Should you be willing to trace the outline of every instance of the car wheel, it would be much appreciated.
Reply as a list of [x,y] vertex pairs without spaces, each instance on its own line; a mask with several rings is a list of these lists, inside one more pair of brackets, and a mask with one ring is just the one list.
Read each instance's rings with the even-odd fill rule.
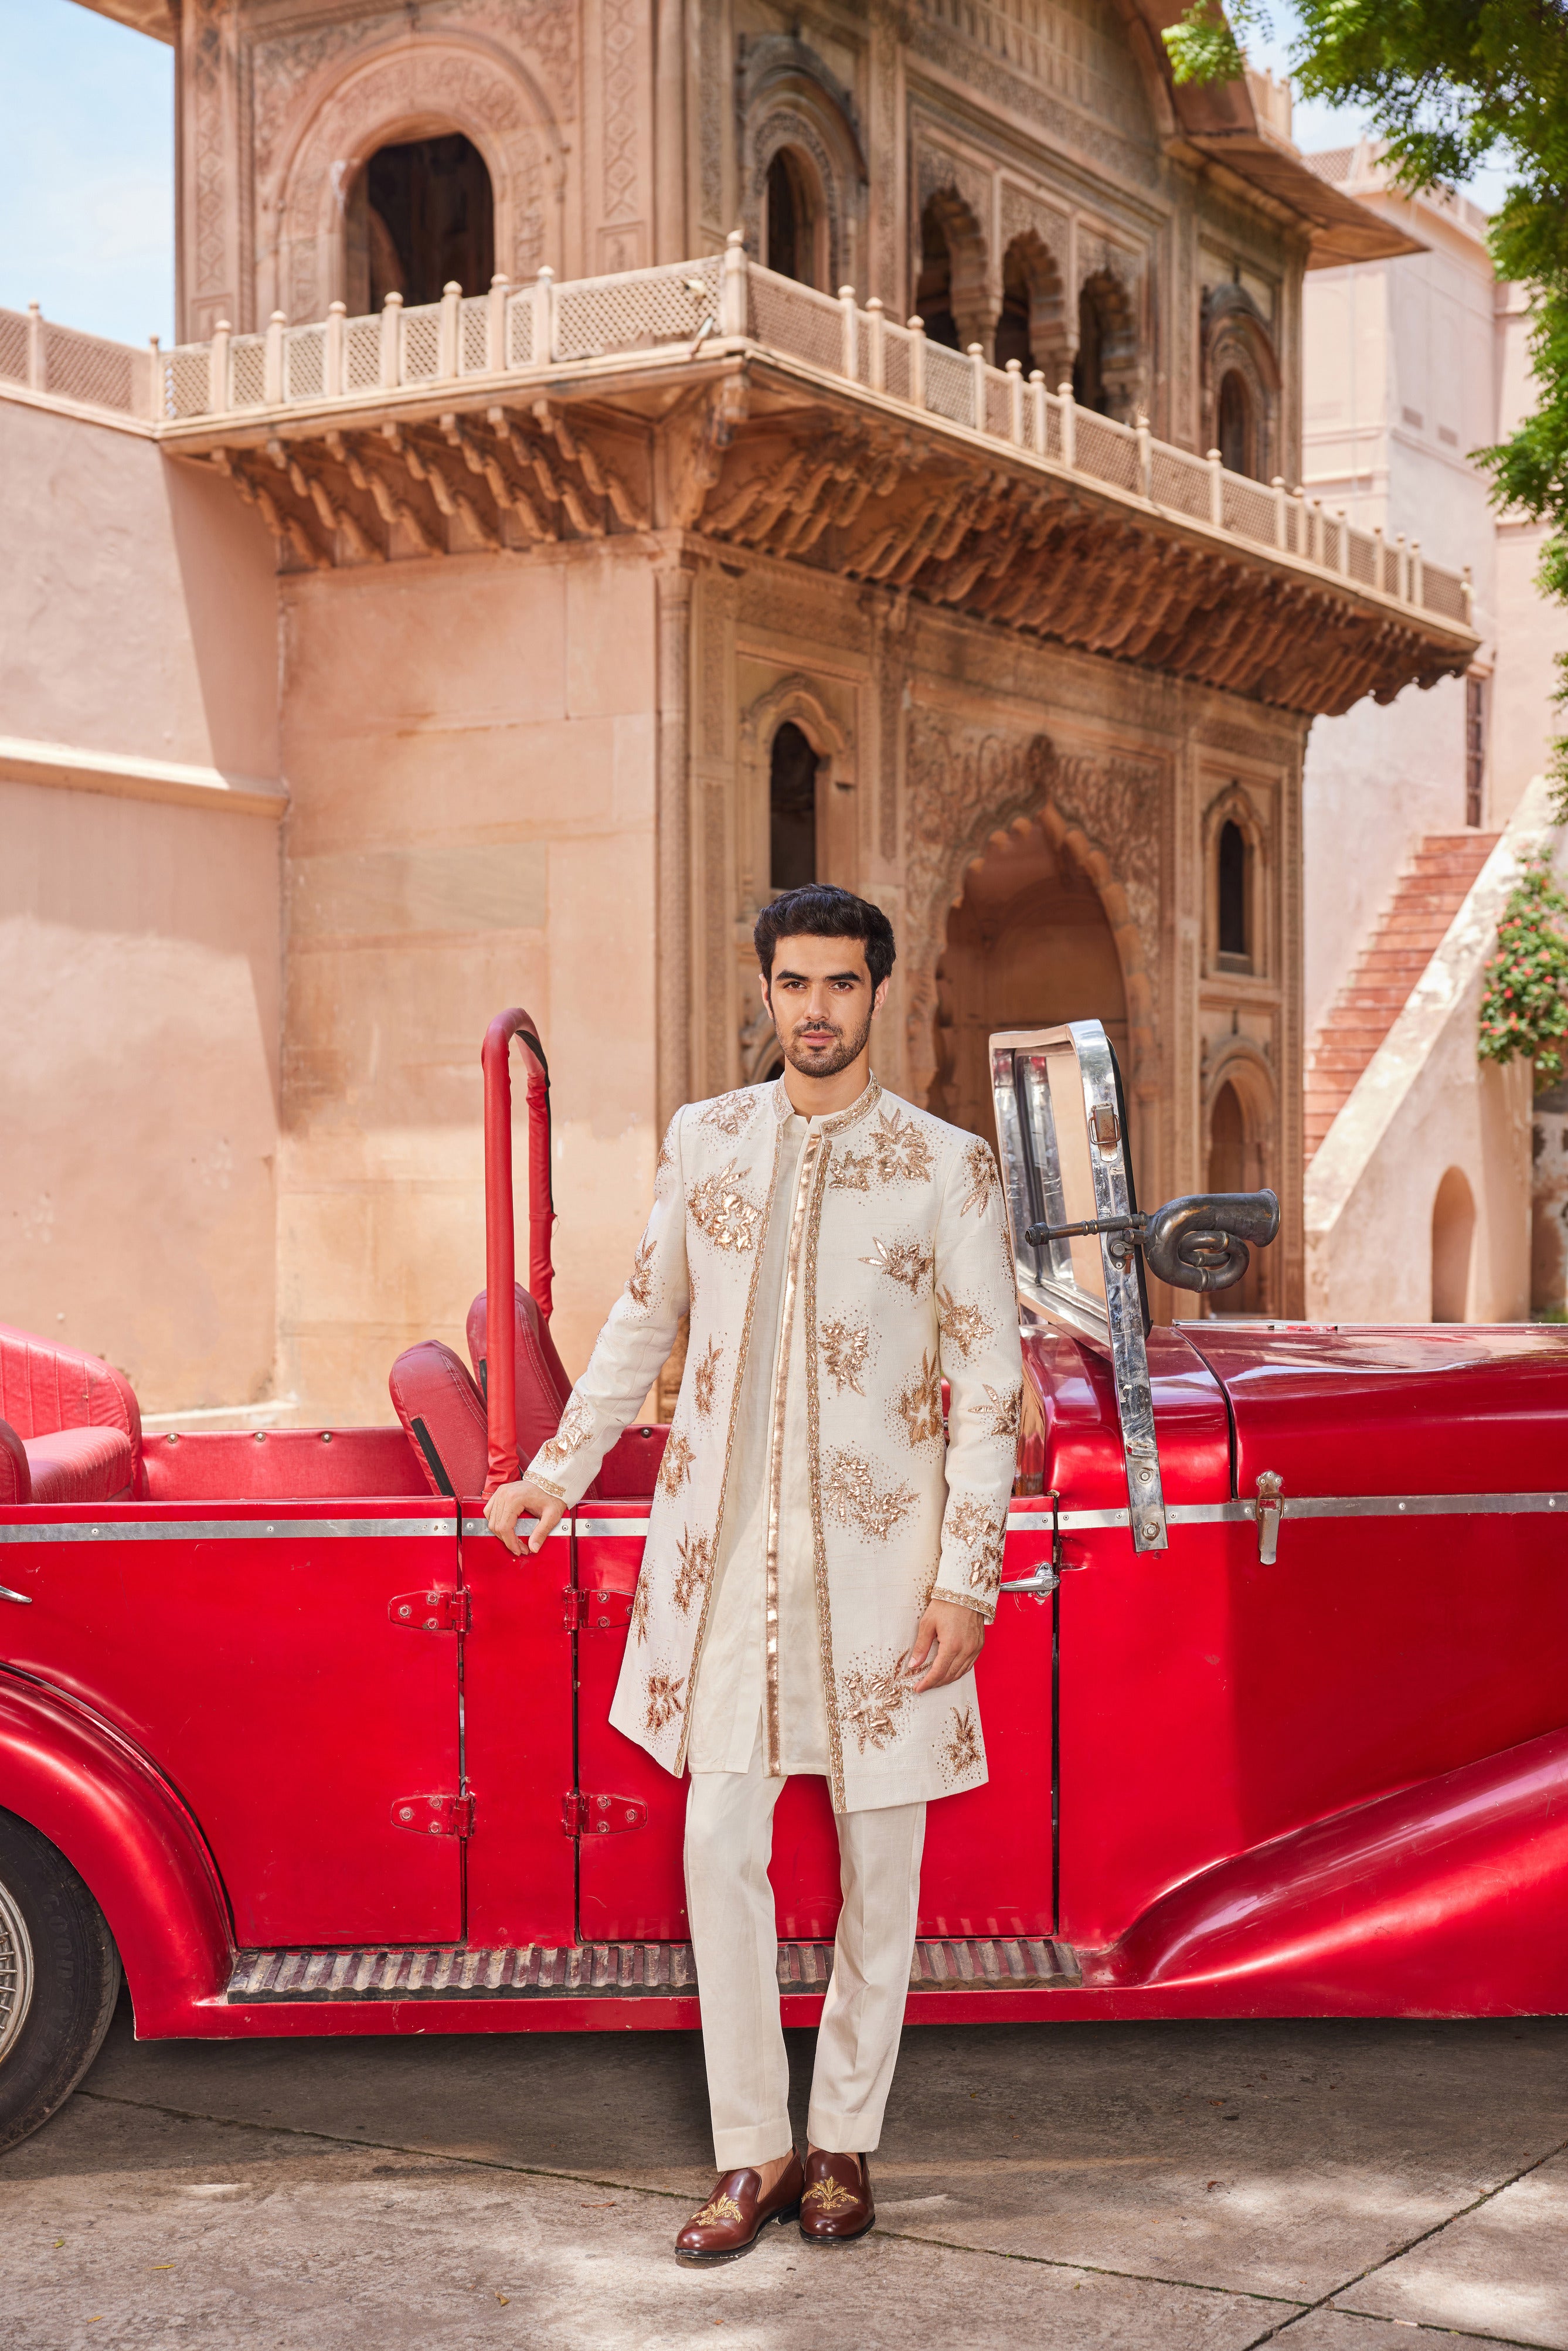
[[120,1974],[118,1955],[102,1912],[79,1876],[47,1840],[13,1814],[0,1811],[0,2152],[38,2128],[64,2102],[96,2056],[114,2011]]

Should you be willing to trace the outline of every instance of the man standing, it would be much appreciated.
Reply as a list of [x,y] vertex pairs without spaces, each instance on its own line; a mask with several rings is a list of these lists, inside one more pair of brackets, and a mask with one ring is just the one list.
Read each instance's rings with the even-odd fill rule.
[[[679,1110],[658,1155],[653,1207],[630,1277],[549,1443],[488,1504],[489,1525],[516,1552],[518,1516],[535,1516],[534,1551],[587,1489],[613,1440],[636,1419],[689,1309],[687,1358],[660,1475],[611,1722],[675,1773],[690,1771],[685,1864],[719,2182],[675,2241],[681,2260],[717,2262],[748,2251],[765,2222],[796,2219],[808,2242],[840,2246],[865,2234],[875,2219],[869,2170],[896,2058],[915,1933],[926,1802],[987,1779],[972,1670],[996,1604],[1019,1422],[1021,1366],[1013,1271],[996,1165],[987,1144],[883,1092],[870,1072],[870,1037],[895,956],[892,929],[880,909],[838,888],[812,884],[776,899],[755,925],[764,992],[786,1060],[780,1079]],[[843,1904],[816,2052],[804,2168],[792,2143],[769,1861],[774,1805],[790,1772],[827,1777],[840,1834]]]

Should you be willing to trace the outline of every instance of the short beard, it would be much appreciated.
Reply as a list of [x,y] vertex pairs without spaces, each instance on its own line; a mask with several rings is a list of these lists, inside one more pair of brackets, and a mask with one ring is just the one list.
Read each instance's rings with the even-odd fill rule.
[[835,1029],[834,1033],[837,1041],[826,1058],[806,1057],[804,1049],[797,1049],[792,1038],[779,1040],[787,1062],[802,1074],[819,1078],[828,1078],[838,1074],[853,1062],[865,1049],[871,1031],[873,1012],[869,1010],[860,1029],[853,1037],[847,1037],[842,1029]]

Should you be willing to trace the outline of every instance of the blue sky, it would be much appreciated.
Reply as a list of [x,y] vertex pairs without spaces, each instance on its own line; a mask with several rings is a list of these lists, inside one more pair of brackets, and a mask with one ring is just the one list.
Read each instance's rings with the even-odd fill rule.
[[[139,344],[153,332],[172,341],[173,317],[173,50],[67,0],[0,0],[0,307],[21,308],[36,298],[47,314],[72,325]],[[1349,143],[1359,130],[1355,116],[1320,106],[1297,109],[1296,136],[1307,149]],[[1478,201],[1493,206],[1501,195],[1502,173],[1490,171],[1471,189]],[[1260,60],[1281,71],[1285,62],[1286,37],[1254,46]],[[1284,5],[1274,9],[1274,31],[1288,37],[1292,14]]]

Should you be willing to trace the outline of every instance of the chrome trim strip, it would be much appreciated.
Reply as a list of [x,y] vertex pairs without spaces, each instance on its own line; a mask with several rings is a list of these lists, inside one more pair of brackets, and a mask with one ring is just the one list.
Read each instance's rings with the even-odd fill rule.
[[[491,1532],[486,1520],[482,1517],[463,1519],[461,1531],[465,1536],[489,1536]],[[530,1535],[538,1523],[536,1519],[524,1516],[517,1521],[515,1532],[521,1536]],[[558,1524],[558,1532],[566,1533],[570,1524],[570,1512]]]
[[31,1595],[20,1593],[0,1584],[0,1600],[26,1605],[33,1604]]
[[0,1525],[0,1543],[50,1543],[88,1541],[165,1541],[174,1538],[194,1541],[331,1540],[392,1537],[413,1538],[455,1534],[454,1519],[340,1519],[256,1521],[230,1519],[60,1522],[39,1525]]
[[601,1539],[630,1538],[645,1539],[650,1530],[651,1517],[645,1516],[634,1519],[618,1520],[577,1518],[575,1531],[579,1538]]
[[[1282,1517],[1287,1520],[1505,1515],[1544,1515],[1559,1512],[1568,1520],[1568,1492],[1352,1497],[1282,1497]],[[1257,1519],[1256,1502],[1240,1501],[1167,1505],[1166,1517],[1171,1525],[1252,1524]],[[1061,1510],[1055,1523],[1062,1533],[1127,1528],[1130,1513],[1125,1510]],[[1030,1511],[1013,1510],[1008,1514],[1007,1531],[1050,1534],[1051,1524],[1050,1510]]]

